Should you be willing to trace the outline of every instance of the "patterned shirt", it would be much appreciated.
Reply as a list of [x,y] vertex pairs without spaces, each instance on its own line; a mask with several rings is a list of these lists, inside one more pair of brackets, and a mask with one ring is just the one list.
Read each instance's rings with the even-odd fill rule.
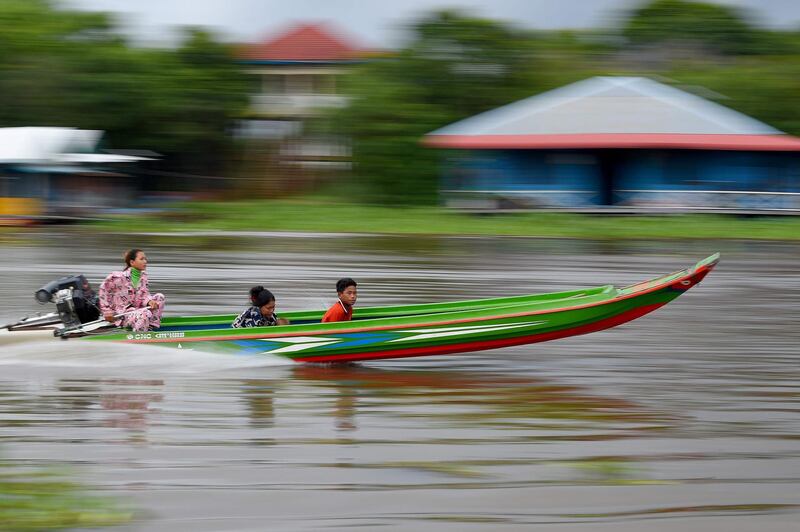
[[[132,309],[145,308],[153,297],[149,294],[147,272],[141,272],[139,284],[134,288],[131,278],[131,268],[121,271],[115,271],[108,275],[99,287],[98,296],[99,306],[102,313],[121,314]],[[122,323],[121,319],[116,322],[118,327]]]
[[251,306],[240,314],[234,321],[231,326],[234,328],[261,327],[266,326],[273,326],[277,325],[277,316],[274,314],[268,317],[264,317],[261,313],[259,307]]

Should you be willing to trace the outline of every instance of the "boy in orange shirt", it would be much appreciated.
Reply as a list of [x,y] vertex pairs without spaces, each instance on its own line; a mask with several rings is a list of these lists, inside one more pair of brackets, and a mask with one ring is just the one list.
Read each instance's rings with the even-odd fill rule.
[[330,307],[321,320],[323,323],[328,322],[350,321],[353,314],[353,306],[356,302],[357,298],[357,284],[352,278],[343,278],[336,282],[336,288],[338,296],[338,300],[334,305]]

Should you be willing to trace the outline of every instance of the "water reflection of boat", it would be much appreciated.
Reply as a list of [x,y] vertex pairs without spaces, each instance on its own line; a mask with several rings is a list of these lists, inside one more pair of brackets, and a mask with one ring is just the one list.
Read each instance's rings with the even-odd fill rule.
[[59,407],[82,412],[87,411],[96,412],[98,406],[104,414],[103,427],[126,429],[130,442],[143,443],[147,442],[147,434],[150,424],[150,416],[159,410],[153,405],[163,401],[164,380],[158,379],[140,379],[115,378],[111,379],[61,379],[58,384],[59,398]]
[[[105,341],[161,345],[178,348],[242,354],[267,354],[285,357],[298,362],[341,362],[460,353],[547,341],[607,329],[640,317],[668,303],[701,281],[718,262],[719,255],[715,254],[687,269],[622,288],[609,285],[565,292],[479,300],[387,307],[360,308],[352,322],[319,323],[323,311],[285,312],[281,316],[290,319],[293,325],[233,330],[230,325],[235,316],[225,315],[165,318],[160,329],[142,334],[116,330],[82,337],[80,341]],[[62,338],[90,332],[79,328],[57,331]]]
[[[441,370],[416,370],[386,369],[353,365],[322,366],[305,364],[292,368],[292,382],[332,389],[337,392],[334,403],[328,414],[335,419],[337,430],[351,430],[357,427],[357,413],[372,414],[389,409],[393,416],[416,417],[421,412],[411,407],[415,405],[423,409],[426,417],[462,423],[486,424],[530,427],[549,419],[551,431],[561,422],[662,423],[666,421],[663,415],[648,411],[625,399],[593,395],[577,386],[562,384],[543,378],[526,375],[510,375],[506,373]],[[585,439],[609,439],[611,435],[587,434]],[[400,401],[405,411],[395,412],[390,409]],[[577,429],[575,425],[558,426],[567,430]],[[549,438],[558,438],[550,433]]]

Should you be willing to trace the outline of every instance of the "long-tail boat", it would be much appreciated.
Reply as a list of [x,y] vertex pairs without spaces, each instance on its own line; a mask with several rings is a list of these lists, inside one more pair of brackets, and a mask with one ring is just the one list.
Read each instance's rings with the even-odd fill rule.
[[[132,344],[153,344],[175,348],[226,353],[281,356],[297,362],[331,363],[463,353],[548,341],[608,329],[643,316],[670,302],[700,282],[719,262],[718,252],[686,269],[620,288],[608,285],[554,293],[428,304],[358,308],[351,322],[320,323],[324,310],[281,313],[281,317],[290,320],[290,325],[239,329],[230,327],[236,315],[213,315],[186,317],[165,317],[159,329],[146,332],[111,329],[101,320],[69,326],[55,324],[54,336],[92,342],[120,342]],[[6,326],[11,330],[25,329],[19,323]]]

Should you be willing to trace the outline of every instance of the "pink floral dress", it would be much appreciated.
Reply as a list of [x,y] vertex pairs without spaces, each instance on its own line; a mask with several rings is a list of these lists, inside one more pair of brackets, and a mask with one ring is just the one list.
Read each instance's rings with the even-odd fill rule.
[[[139,309],[123,317],[114,323],[119,327],[130,327],[134,331],[140,332],[159,327],[165,303],[165,297],[160,293],[150,294],[148,288],[148,281],[146,272],[142,271],[138,287],[134,288],[131,279],[131,272],[129,268],[123,271],[116,271],[108,275],[99,288],[99,305],[102,313],[112,312],[117,315],[135,309]],[[147,306],[149,301],[156,301],[158,305],[156,310],[152,310]]]

